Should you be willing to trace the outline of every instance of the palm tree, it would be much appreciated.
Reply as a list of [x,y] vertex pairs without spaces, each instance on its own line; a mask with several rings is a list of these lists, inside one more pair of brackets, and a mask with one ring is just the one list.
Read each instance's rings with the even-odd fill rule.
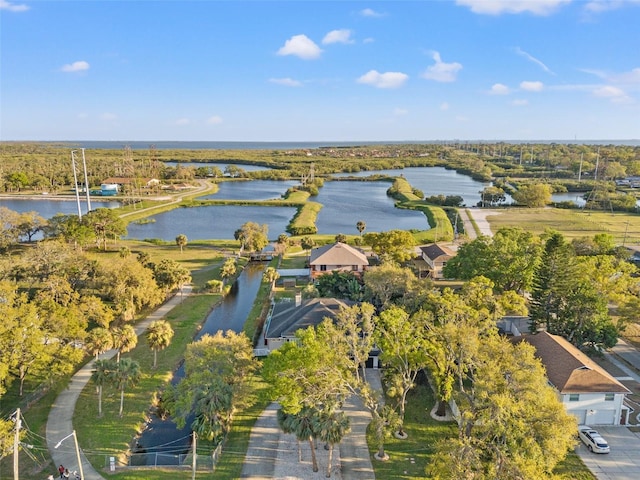
[[220,274],[223,280],[223,288],[226,280],[233,276],[237,272],[236,262],[234,258],[228,258],[223,265]]
[[176,238],[175,240],[177,245],[180,247],[181,253],[183,252],[183,247],[187,245],[188,240],[186,235],[184,234],[179,234]]
[[91,380],[96,384],[96,388],[98,395],[98,404],[99,416],[102,417],[102,396],[103,386],[108,383],[111,377],[112,373],[117,367],[116,363],[111,360],[96,360],[94,363],[94,370],[92,371]]
[[366,223],[363,221],[358,221],[356,225],[356,227],[360,234],[360,236],[362,236],[362,232],[366,229]]
[[[295,416],[291,414],[286,413],[281,407],[277,412],[277,420],[280,427],[284,434],[295,434]],[[300,446],[300,440],[296,437],[298,453],[298,461],[301,462],[302,460],[302,454]]]
[[137,344],[138,338],[134,329],[131,325],[124,325],[124,326],[115,328],[113,331],[113,347],[117,349],[117,362],[120,363],[120,354],[131,351]]
[[165,320],[158,320],[152,322],[149,326],[146,333],[146,339],[149,346],[154,352],[153,368],[157,368],[157,351],[168,347],[174,334],[174,331],[169,323]]
[[98,355],[103,353],[113,348],[113,337],[112,332],[105,328],[101,327],[96,327],[89,332],[85,347],[88,353],[98,359]]
[[322,412],[318,418],[319,433],[318,438],[329,445],[329,451],[326,475],[327,478],[331,477],[331,472],[333,449],[335,443],[340,443],[342,439],[350,430],[350,420],[344,412],[339,412],[333,411],[331,412]]
[[318,412],[315,408],[305,407],[297,414],[293,416],[292,423],[294,433],[299,440],[305,440],[309,442],[311,452],[313,473],[318,471],[318,465],[315,450],[314,440],[318,435]]
[[123,413],[124,391],[126,387],[134,385],[141,376],[140,367],[138,362],[129,358],[124,358],[116,364],[116,368],[112,373],[111,378],[116,387],[120,390],[120,403],[119,416],[122,417]]
[[264,280],[270,284],[272,289],[275,283],[280,276],[280,275],[277,270],[273,267],[267,267],[263,275]]
[[233,414],[233,394],[232,387],[219,378],[216,378],[208,385],[203,386],[195,392],[195,418],[191,425],[193,430],[202,437],[212,441],[216,440],[219,441],[225,437],[229,430]]

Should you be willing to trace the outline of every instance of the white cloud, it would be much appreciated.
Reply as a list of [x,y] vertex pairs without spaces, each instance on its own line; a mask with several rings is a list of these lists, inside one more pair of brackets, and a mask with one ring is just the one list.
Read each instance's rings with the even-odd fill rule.
[[104,112],[100,117],[102,120],[109,121],[115,120],[117,119],[117,115],[109,112]]
[[393,115],[396,116],[403,116],[408,114],[410,112],[406,109],[402,108],[395,108],[393,112]]
[[443,102],[439,107],[441,111],[445,111],[449,110],[450,106],[447,102]]
[[361,42],[364,44],[373,43],[375,41],[374,38],[370,37],[366,38]]
[[536,92],[542,91],[544,87],[543,83],[539,81],[524,81],[520,83],[520,87],[522,90]]
[[492,86],[490,91],[488,92],[492,95],[506,95],[510,93],[510,89],[506,85],[499,83],[497,83]]
[[433,52],[432,57],[436,63],[428,68],[422,75],[423,78],[441,82],[452,82],[456,80],[457,73],[463,68],[461,64],[456,62],[450,63],[442,62],[439,52]]
[[176,120],[175,124],[178,125],[182,126],[183,125],[188,125],[191,123],[190,119],[186,118],[181,118],[177,120]]
[[592,13],[600,13],[605,11],[612,10],[620,8],[626,4],[631,3],[637,3],[639,0],[626,0],[628,1],[620,0],[592,0],[587,2],[585,6],[585,10]]
[[460,122],[468,122],[469,120],[470,119],[466,116],[462,115],[459,115],[455,117],[456,120]]
[[298,87],[302,86],[302,82],[286,77],[288,78],[271,78],[270,77],[269,82],[280,85],[284,86],[293,87]]
[[529,104],[528,100],[524,99],[516,99],[511,102],[511,105],[517,107],[526,106]]
[[207,119],[207,124],[213,125],[217,125],[223,123],[223,119],[219,116],[215,115],[210,117]]
[[397,88],[402,86],[406,82],[409,77],[405,74],[400,72],[390,72],[380,73],[375,70],[371,70],[357,79],[358,83],[370,85],[379,88]]
[[351,44],[355,42],[350,38],[352,33],[350,29],[340,29],[338,30],[333,30],[327,33],[323,39],[321,44],[332,44],[334,43]]
[[22,12],[27,11],[31,8],[28,5],[24,4],[15,4],[5,0],[0,0],[0,10],[4,10],[12,12]]
[[77,72],[89,70],[90,66],[88,62],[84,61],[77,61],[70,64],[66,64],[61,67],[61,71],[66,72]]
[[564,4],[568,4],[572,0],[456,0],[457,5],[465,6],[470,8],[472,12],[479,14],[498,15],[505,13],[512,14],[516,14],[528,12],[537,15],[548,15],[552,13]]
[[524,51],[518,47],[517,48],[516,46],[515,51],[517,54],[526,58],[530,61],[541,67],[544,71],[553,75],[555,75],[555,73],[548,68],[543,62]]
[[617,87],[613,86],[603,86],[597,88],[592,92],[594,96],[602,98],[608,98],[611,102],[616,103],[632,103],[633,101],[625,92],[625,91]]
[[360,11],[360,15],[366,17],[372,17],[376,18],[383,17],[385,14],[375,11],[370,8],[366,8]]
[[285,42],[285,45],[278,50],[277,54],[282,56],[291,55],[307,60],[317,58],[321,55],[322,51],[314,42],[305,35],[302,34],[293,36]]

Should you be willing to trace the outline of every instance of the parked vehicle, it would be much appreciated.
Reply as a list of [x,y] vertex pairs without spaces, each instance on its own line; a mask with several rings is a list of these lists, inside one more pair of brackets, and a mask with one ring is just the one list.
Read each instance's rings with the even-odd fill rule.
[[578,428],[578,433],[581,440],[587,447],[590,452],[597,453],[610,453],[610,448],[606,440],[595,430],[590,427],[581,424]]

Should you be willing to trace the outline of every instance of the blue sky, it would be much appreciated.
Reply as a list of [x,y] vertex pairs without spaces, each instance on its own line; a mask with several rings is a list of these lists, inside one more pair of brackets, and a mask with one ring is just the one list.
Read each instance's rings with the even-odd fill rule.
[[0,140],[304,141],[553,140],[640,139],[640,0],[493,0],[385,1],[160,1],[60,1],[0,0]]

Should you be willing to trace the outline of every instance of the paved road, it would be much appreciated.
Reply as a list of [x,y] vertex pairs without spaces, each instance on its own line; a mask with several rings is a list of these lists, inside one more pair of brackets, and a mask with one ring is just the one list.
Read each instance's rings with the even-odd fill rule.
[[[47,421],[46,432],[47,445],[56,466],[62,464],[71,472],[80,470],[78,464],[73,435],[74,431],[72,421],[76,403],[83,389],[89,381],[92,373],[94,361],[91,361],[81,368],[72,378],[67,389],[58,396],[53,404]],[[155,311],[134,327],[137,335],[141,335],[152,321],[161,319],[172,309],[182,301],[182,295],[179,293],[171,298]],[[103,478],[93,467],[86,458],[79,445],[84,480],[102,480]],[[116,355],[116,350],[111,350],[99,356],[100,360],[111,358]],[[184,286],[183,295],[188,295],[191,290],[191,286]],[[63,440],[57,449],[56,445],[65,437],[70,437]]]

